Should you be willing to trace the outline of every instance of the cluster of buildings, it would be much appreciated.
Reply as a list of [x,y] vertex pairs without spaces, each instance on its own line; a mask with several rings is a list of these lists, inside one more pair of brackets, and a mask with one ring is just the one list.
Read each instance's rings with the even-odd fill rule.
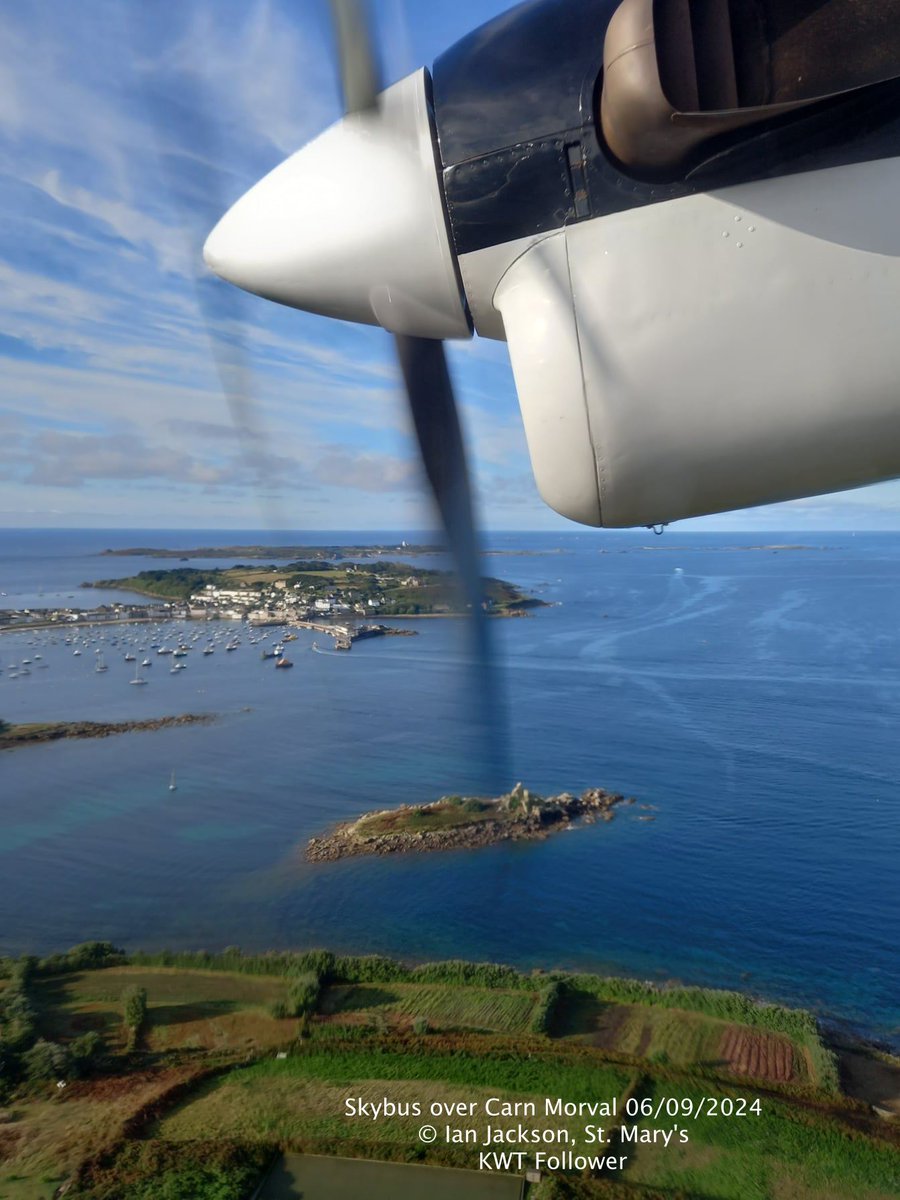
[[246,620],[252,625],[276,624],[314,620],[318,618],[367,616],[378,612],[386,602],[383,595],[362,600],[344,595],[339,588],[324,596],[311,594],[300,582],[290,585],[285,580],[275,580],[272,585],[264,588],[221,588],[211,583],[191,595],[188,605],[188,615],[193,618],[223,618]]
[[174,614],[170,610],[180,610],[184,607],[176,604],[127,604],[118,603],[101,605],[91,609],[62,608],[24,609],[0,609],[0,628],[16,629],[20,628],[73,625],[79,622],[92,625],[158,619],[162,616],[185,615],[181,611]]

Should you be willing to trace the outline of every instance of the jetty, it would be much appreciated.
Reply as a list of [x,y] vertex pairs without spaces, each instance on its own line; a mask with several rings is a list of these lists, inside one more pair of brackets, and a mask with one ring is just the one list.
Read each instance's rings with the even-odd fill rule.
[[307,629],[333,638],[335,650],[350,651],[355,641],[385,636],[416,636],[418,631],[391,627],[380,624],[371,624],[357,625],[301,619],[275,618],[254,621],[251,617],[249,624],[254,625],[289,625],[293,628]]

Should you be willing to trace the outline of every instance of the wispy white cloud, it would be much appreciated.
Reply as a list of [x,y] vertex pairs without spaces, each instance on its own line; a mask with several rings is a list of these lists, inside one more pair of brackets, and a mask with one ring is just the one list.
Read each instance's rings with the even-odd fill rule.
[[[354,327],[282,309],[232,291],[226,302],[198,272],[202,238],[224,209],[249,185],[338,116],[339,103],[326,4],[313,0],[90,0],[68,4],[25,0],[5,6],[0,61],[0,514],[82,512],[88,520],[138,523],[146,510],[168,519],[187,512],[191,523],[254,524],[259,478],[230,419],[211,346],[217,345],[228,375],[246,369],[246,388],[266,432],[270,483],[287,497],[299,523],[354,527],[429,522],[430,516],[390,338],[378,329]],[[505,345],[478,339],[449,348],[481,510],[495,525],[565,526],[536,497]],[[396,76],[432,59],[455,38],[507,6],[507,0],[376,0],[388,41],[387,69]],[[708,520],[705,527],[822,527],[824,523],[893,524],[900,522],[900,484]]]

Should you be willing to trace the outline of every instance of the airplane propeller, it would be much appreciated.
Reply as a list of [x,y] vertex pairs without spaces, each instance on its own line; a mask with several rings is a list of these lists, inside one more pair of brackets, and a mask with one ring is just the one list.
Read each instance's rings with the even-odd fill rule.
[[295,307],[382,325],[393,335],[423,469],[438,513],[466,609],[481,727],[485,736],[485,759],[498,783],[505,772],[499,686],[490,646],[471,481],[459,415],[442,337],[471,335],[461,300],[435,175],[431,136],[423,144],[419,93],[384,91],[379,61],[365,6],[360,0],[330,0],[345,117],[304,150],[291,157],[237,202],[208,237],[203,256],[211,270],[246,290]]
[[[395,342],[424,471],[437,506],[467,606],[470,611],[475,653],[482,674],[487,672],[489,652],[471,484],[459,416],[442,340],[396,333]],[[378,58],[363,4],[358,0],[330,0],[338,50],[338,63],[346,113],[367,112],[377,121],[378,95],[383,90]],[[388,139],[396,135],[388,129]]]

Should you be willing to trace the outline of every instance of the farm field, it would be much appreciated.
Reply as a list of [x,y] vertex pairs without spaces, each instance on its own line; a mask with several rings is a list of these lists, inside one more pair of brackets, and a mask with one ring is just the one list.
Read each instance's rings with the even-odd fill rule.
[[[321,952],[244,957],[237,950],[222,955],[133,956],[95,942],[52,959],[0,963],[0,1033],[14,1052],[0,1078],[0,1200],[51,1200],[63,1184],[66,1196],[85,1200],[248,1200],[265,1175],[267,1182],[258,1200],[347,1194],[403,1199],[399,1181],[428,1180],[408,1194],[436,1199],[462,1179],[443,1170],[478,1166],[478,1147],[445,1137],[448,1116],[432,1122],[441,1131],[433,1144],[420,1141],[423,1112],[453,1113],[455,1106],[471,1105],[479,1115],[449,1124],[493,1129],[493,1149],[524,1150],[534,1162],[535,1146],[518,1143],[521,1113],[534,1104],[526,1123],[577,1154],[599,1152],[585,1141],[586,1118],[575,1111],[546,1113],[545,1097],[568,1103],[615,1102],[608,1143],[598,1151],[624,1156],[623,1169],[596,1177],[576,1165],[524,1185],[524,1161],[467,1178],[465,1193],[473,1198],[664,1200],[687,1195],[705,1200],[889,1200],[900,1176],[900,1126],[839,1091],[837,1064],[806,1013],[760,1005],[736,993],[651,988],[648,984],[576,975],[522,975],[498,965],[446,963],[407,968],[388,959],[340,958]],[[896,1061],[860,1047],[845,1049],[844,1076],[859,1094],[896,1092]],[[704,1101],[746,1110],[740,1118],[688,1111]],[[145,996],[139,1029],[126,1026],[127,997]],[[364,1107],[389,1101],[397,1108],[380,1120]],[[492,1096],[514,1107],[485,1117],[485,1104]]]
[[386,1020],[396,1024],[408,1025],[418,1018],[423,1018],[436,1028],[466,1028],[514,1034],[527,1031],[537,1003],[537,993],[533,991],[462,988],[449,989],[440,985],[339,985],[330,987],[325,991],[320,1006],[320,1013],[349,1021],[370,1021],[374,1015],[382,1014]]
[[571,997],[567,1011],[560,1016],[554,1031],[580,1043],[592,1045],[604,1051],[671,1063],[680,1066],[699,1065],[725,1073],[778,1083],[813,1084],[819,1083],[807,1053],[784,1035],[750,1028],[699,1013],[676,1009],[660,1009],[647,1006],[601,1003],[589,996],[580,994]]
[[273,1020],[267,1009],[285,995],[285,985],[280,979],[216,972],[187,972],[169,968],[113,967],[100,972],[86,972],[58,978],[39,985],[38,996],[46,1012],[46,1032],[51,1038],[73,1036],[95,1029],[119,1049],[124,1042],[119,997],[127,986],[145,987],[148,995],[148,1019],[143,1034],[145,1048],[155,1051],[178,1048],[214,1050],[241,1047],[253,1050],[290,1041],[294,1026],[290,1020]]

